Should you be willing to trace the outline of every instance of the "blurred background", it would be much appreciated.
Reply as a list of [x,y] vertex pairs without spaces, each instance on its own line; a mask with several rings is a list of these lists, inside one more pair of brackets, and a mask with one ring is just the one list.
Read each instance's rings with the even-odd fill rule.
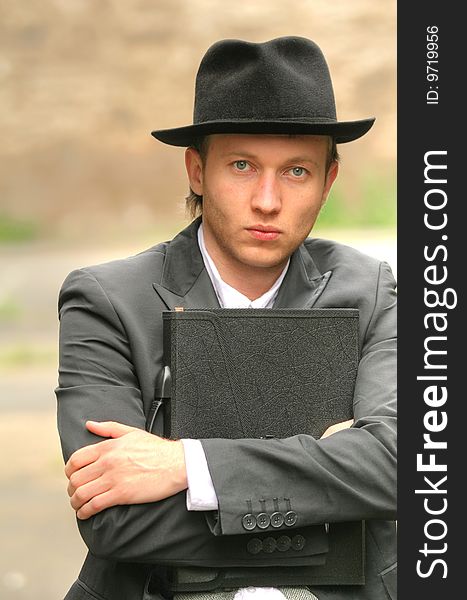
[[212,0],[42,0],[0,1],[0,437],[2,448],[0,471],[0,599],[60,600],[77,575],[85,553],[69,506],[58,438],[55,429],[55,396],[57,360],[57,294],[61,283],[71,269],[132,254],[173,236],[185,224],[184,199],[187,190],[182,149],[161,144],[148,135],[152,129],[191,124],[194,82],[201,56],[216,39],[232,37],[260,41],[283,35],[300,35],[314,39],[324,51],[332,72],[339,118],[346,120],[377,116],[376,124],[368,135],[354,143],[340,146],[342,161],[340,177],[315,228],[314,235],[335,238],[388,261],[396,271],[395,237],[396,63],[396,4],[394,0],[298,0],[292,3],[275,0],[238,0],[232,3]]

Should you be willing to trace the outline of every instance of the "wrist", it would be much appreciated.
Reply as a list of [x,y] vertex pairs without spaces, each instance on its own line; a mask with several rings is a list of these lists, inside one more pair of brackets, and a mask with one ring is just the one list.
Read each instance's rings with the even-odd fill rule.
[[173,483],[177,492],[183,491],[188,488],[187,472],[186,467],[184,446],[181,440],[177,440],[172,442],[174,446],[174,467],[172,475],[173,475]]

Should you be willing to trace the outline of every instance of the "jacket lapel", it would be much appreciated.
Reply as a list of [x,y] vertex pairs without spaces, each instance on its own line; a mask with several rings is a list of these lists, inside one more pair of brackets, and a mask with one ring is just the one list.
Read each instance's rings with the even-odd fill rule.
[[154,289],[170,311],[176,307],[191,308],[219,308],[218,300],[203,261],[197,242],[197,231],[200,221],[199,217],[172,240],[168,245],[160,282],[153,283]]
[[332,273],[331,270],[321,274],[308,251],[303,244],[294,252],[291,258],[291,262],[285,278],[280,288],[279,292],[273,308],[310,308],[314,305],[324,289]]
[[[154,288],[169,310],[179,307],[188,308],[219,308],[218,299],[204,265],[197,241],[197,231],[200,221],[199,217],[171,241],[168,245],[160,282],[153,283]],[[303,243],[292,255],[288,271],[281,286],[273,308],[309,308],[313,306],[326,285],[331,275],[331,271],[321,274]]]

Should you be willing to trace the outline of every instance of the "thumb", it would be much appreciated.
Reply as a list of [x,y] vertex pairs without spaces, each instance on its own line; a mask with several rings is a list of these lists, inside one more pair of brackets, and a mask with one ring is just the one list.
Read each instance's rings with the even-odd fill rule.
[[132,432],[135,431],[136,428],[120,423],[111,421],[101,422],[91,421],[87,421],[86,424],[87,429],[93,433],[102,437],[117,438]]

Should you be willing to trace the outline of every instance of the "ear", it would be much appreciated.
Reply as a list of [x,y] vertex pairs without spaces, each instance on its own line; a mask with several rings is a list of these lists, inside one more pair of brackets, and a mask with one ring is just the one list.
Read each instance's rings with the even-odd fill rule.
[[185,164],[191,189],[199,196],[203,196],[203,164],[199,152],[195,149],[191,147],[188,147],[185,152]]
[[333,184],[338,175],[339,165],[337,161],[333,161],[330,166],[327,173],[323,191],[322,204],[324,204],[327,198]]

